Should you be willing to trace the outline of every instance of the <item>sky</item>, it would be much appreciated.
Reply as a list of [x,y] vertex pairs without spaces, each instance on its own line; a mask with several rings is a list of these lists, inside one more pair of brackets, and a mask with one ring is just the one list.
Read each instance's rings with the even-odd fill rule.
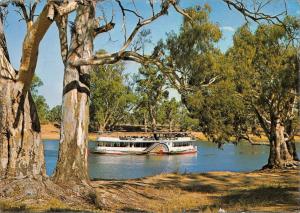
[[[39,48],[39,56],[36,70],[36,74],[40,77],[44,84],[39,90],[39,94],[43,95],[50,107],[61,104],[62,98],[63,76],[64,68],[60,54],[59,39],[56,25],[53,23],[49,30],[43,39]],[[236,29],[245,23],[244,17],[238,12],[233,9],[231,10],[220,0],[181,0],[179,5],[183,8],[187,8],[198,4],[203,6],[206,2],[210,5],[212,9],[210,16],[210,20],[220,26],[223,35],[221,40],[217,45],[224,53],[232,44],[232,37]],[[114,21],[116,24],[115,28],[109,33],[102,34],[96,38],[94,47],[95,51],[100,49],[104,49],[108,52],[115,52],[121,47],[124,41],[124,31],[122,27],[123,20],[119,8],[109,0],[107,0],[97,6],[97,16],[107,17],[108,22],[111,18],[113,12],[114,16]],[[5,25],[5,32],[11,61],[15,69],[18,69],[21,58],[22,42],[25,36],[26,30],[24,22],[19,20],[20,16],[15,12],[13,7],[9,7],[9,12],[6,18]],[[153,45],[148,45],[146,51],[151,52],[155,43],[161,39],[165,39],[167,33],[173,31],[177,33],[182,22],[182,16],[172,8],[167,15],[160,18],[143,29],[150,29]],[[148,0],[135,0],[135,4],[136,8],[143,17],[147,17],[151,15]],[[296,16],[300,16],[300,4],[298,0],[286,0],[287,6],[288,14]],[[271,14],[276,14],[284,9],[283,0],[274,0],[272,5],[267,6],[264,12]],[[128,35],[134,27],[137,20],[135,16],[128,14],[125,21]],[[139,65],[133,62],[126,62],[126,73],[133,73],[138,71]],[[125,7],[134,9],[132,4],[132,0],[121,0]],[[42,0],[38,9],[37,14],[44,4],[45,0]],[[156,11],[159,11],[159,0],[156,0]],[[176,91],[171,91],[171,96],[177,96]],[[70,21],[75,15],[71,14]]]

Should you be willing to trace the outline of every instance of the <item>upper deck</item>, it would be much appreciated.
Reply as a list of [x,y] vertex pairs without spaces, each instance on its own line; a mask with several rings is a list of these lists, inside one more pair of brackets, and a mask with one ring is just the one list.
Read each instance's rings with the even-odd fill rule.
[[97,140],[99,142],[112,142],[137,143],[144,143],[163,142],[181,142],[190,141],[194,141],[196,140],[187,133],[179,132],[152,132],[153,136],[143,137],[132,136],[116,137],[98,137]]

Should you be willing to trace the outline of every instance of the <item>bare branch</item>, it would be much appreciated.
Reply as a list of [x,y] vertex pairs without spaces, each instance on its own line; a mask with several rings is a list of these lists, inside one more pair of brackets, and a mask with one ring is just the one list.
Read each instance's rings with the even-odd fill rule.
[[32,20],[33,22],[34,18],[34,15],[37,5],[39,2],[40,1],[36,0],[33,4],[31,8],[30,9],[29,17],[31,21]]
[[122,12],[123,16],[127,15],[125,13],[125,12],[129,12],[132,13],[140,19],[144,19],[143,18],[142,16],[138,14],[138,12],[132,10],[124,7],[121,2],[120,0],[116,0],[116,1],[118,4]]
[[247,17],[248,18],[256,22],[258,22],[262,20],[264,20],[271,23],[276,24],[276,22],[281,24],[283,23],[279,16],[281,16],[287,13],[286,6],[284,11],[276,15],[271,15],[261,12],[262,8],[264,7],[272,1],[267,1],[263,4],[259,4],[255,1],[254,4],[254,6],[258,4],[258,7],[256,9],[255,6],[253,11],[252,11],[249,9],[247,7],[244,2],[243,2],[240,0],[223,0],[223,2],[225,2],[231,10],[231,6],[232,7],[241,13],[245,18],[247,21]]
[[142,27],[151,23],[157,19],[161,16],[166,14],[169,7],[169,4],[165,5],[167,6],[162,7],[160,12],[159,12],[153,16],[149,18],[142,21],[139,20],[136,26],[127,40],[123,46],[120,50],[120,52],[121,52],[125,51],[133,40],[136,35],[138,32]]
[[149,2],[152,12],[153,17],[155,13],[154,10],[154,4],[153,0],[149,0]]
[[270,125],[270,121],[267,120],[258,109],[254,104],[252,104],[253,110],[254,108],[255,113],[257,116],[262,128],[263,128],[264,131],[267,137],[270,139],[270,131],[268,127]]
[[[45,5],[41,13],[33,24],[28,30],[23,43],[22,56],[18,76],[18,80],[20,85],[21,86],[15,89],[17,90],[21,89],[23,94],[27,92],[30,86],[34,73],[37,61],[39,45],[45,34],[53,22],[55,17],[49,19],[49,15],[51,18],[52,9],[54,8],[53,5],[55,5],[55,8],[61,11],[65,11],[63,6],[59,7],[52,1]],[[67,11],[70,12],[73,10],[68,9]],[[74,9],[77,7],[71,7]]]
[[23,0],[18,0],[20,1],[14,1],[15,6],[16,6],[21,10],[23,15],[22,18],[24,18],[24,19],[27,24],[31,22],[30,18],[27,12],[26,7]]
[[186,17],[190,20],[194,20],[188,15],[190,14],[187,13],[181,8],[179,6],[176,2],[175,0],[172,0],[171,3],[177,12]]
[[94,36],[98,36],[97,35],[102,33],[107,32],[113,29],[115,25],[115,23],[111,22],[110,22],[105,25],[99,27],[95,29],[94,34]]

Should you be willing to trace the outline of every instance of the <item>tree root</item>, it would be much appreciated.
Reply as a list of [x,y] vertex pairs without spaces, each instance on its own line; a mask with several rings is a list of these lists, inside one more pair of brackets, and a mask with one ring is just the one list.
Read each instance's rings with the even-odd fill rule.
[[261,170],[266,170],[271,169],[269,170],[278,169],[299,169],[300,167],[300,161],[292,160],[290,161],[285,161],[281,163],[277,164],[273,163],[275,164],[269,164],[269,163],[263,166]]
[[69,210],[76,210],[93,211],[105,208],[103,205],[96,192],[91,186],[81,185],[65,185],[63,186],[56,184],[48,178],[42,177],[38,179],[29,178],[21,179],[8,179],[0,180],[0,210],[16,210],[15,208],[19,206],[23,210],[40,210],[44,211],[51,210],[49,211],[62,210],[66,211]]

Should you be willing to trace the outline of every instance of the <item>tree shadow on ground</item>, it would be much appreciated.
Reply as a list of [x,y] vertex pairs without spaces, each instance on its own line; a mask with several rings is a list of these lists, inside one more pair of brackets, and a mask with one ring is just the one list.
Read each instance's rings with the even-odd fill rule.
[[148,211],[138,209],[127,207],[125,207],[119,210],[122,212],[130,212],[143,213],[147,213]]
[[226,195],[220,198],[220,203],[223,204],[232,206],[236,205],[251,206],[255,205],[259,206],[264,205],[276,205],[280,204],[293,205],[299,205],[299,202],[296,197],[293,193],[298,192],[298,188],[296,187],[271,186],[261,186],[261,187],[253,189],[238,190],[238,191],[231,193],[233,194]]
[[164,180],[159,182],[151,184],[153,187],[157,189],[166,188],[174,189],[177,188],[187,192],[195,192],[212,193],[216,192],[219,190],[218,187],[215,186],[210,184],[203,183],[199,181],[195,180],[191,180],[183,182],[174,180]]
[[188,192],[198,192],[209,193],[213,193],[218,191],[218,188],[216,186],[200,183],[195,181],[193,182],[188,183],[190,184],[180,186],[180,190],[181,189]]

